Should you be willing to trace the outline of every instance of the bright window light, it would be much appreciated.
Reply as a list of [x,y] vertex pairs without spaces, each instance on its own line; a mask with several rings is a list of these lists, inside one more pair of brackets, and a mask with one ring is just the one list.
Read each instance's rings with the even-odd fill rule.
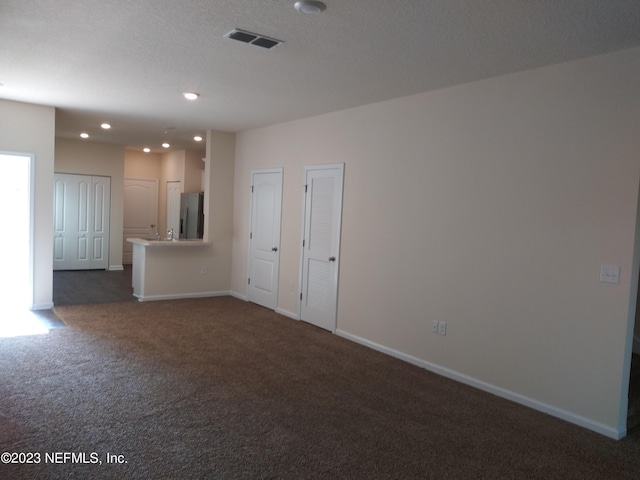
[[28,308],[15,305],[8,305],[9,309],[0,321],[0,337],[10,337],[43,334],[49,333],[49,329],[39,320],[37,314],[29,310]]
[[[0,191],[0,213],[5,224],[10,226],[12,235],[4,235],[0,237],[0,248],[5,252],[11,252],[4,257],[4,266],[6,271],[12,273],[0,277],[0,287],[5,311],[0,318],[0,337],[4,337],[42,333],[47,333],[48,329],[41,324],[35,314],[29,310],[31,301],[29,272],[30,268],[30,211],[31,198],[30,183],[30,169],[31,157],[19,155],[0,154],[0,164],[6,178],[11,178]],[[15,238],[19,238],[23,240],[16,242]]]

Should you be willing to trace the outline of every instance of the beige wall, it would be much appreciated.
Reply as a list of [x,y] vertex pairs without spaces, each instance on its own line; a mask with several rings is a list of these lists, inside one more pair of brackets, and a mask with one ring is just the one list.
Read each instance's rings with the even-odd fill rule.
[[122,269],[124,206],[124,148],[118,145],[57,138],[55,144],[55,173],[70,173],[90,175],[99,175],[111,177],[110,239],[109,253],[109,269]]
[[232,201],[234,189],[235,146],[236,134],[209,130],[207,134],[207,148],[205,170],[205,196],[204,201],[205,227],[204,240],[212,243],[213,263],[211,283],[212,291],[229,291],[231,282],[232,255],[232,239],[234,234],[233,221],[234,206]]
[[[302,206],[303,165],[345,162],[345,178],[337,325],[340,334],[387,351],[453,377],[615,437],[624,435],[630,335],[635,308],[634,237],[640,168],[640,137],[638,133],[640,48],[333,113],[238,134],[236,148],[231,289],[237,296],[246,296],[250,171],[259,168],[284,167],[279,309],[298,315],[299,292],[288,287],[299,282]],[[622,266],[619,286],[599,282],[601,264]],[[431,334],[432,320],[447,321],[447,336]]]
[[9,101],[0,99],[0,151],[12,153],[22,153],[34,155],[35,161],[35,202],[33,272],[33,290],[32,309],[49,309],[53,304],[52,296],[53,280],[53,211],[52,207],[53,193],[54,152],[55,132],[55,112],[54,108]]
[[184,192],[198,192],[202,191],[202,174],[204,167],[203,159],[206,153],[196,151],[186,150],[184,159],[185,163],[184,180]]
[[160,179],[161,169],[161,155],[153,153],[146,153],[134,150],[125,149],[125,162],[124,166],[125,172],[125,178],[156,180]]

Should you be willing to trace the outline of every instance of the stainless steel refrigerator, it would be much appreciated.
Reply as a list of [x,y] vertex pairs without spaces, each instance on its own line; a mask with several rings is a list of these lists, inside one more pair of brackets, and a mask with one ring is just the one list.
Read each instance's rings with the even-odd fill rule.
[[197,193],[181,193],[180,223],[180,229],[179,238],[203,238],[204,224],[204,215],[203,211],[204,193],[200,192]]

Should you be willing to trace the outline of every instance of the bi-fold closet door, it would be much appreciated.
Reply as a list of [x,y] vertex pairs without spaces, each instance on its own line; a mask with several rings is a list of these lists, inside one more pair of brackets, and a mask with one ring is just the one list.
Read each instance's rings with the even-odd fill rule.
[[54,180],[54,252],[53,267],[57,270],[108,269],[109,237],[110,187],[110,177],[56,173]]

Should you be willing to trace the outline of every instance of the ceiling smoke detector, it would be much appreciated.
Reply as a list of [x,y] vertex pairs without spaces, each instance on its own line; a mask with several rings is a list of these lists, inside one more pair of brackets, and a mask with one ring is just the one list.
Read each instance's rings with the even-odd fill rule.
[[304,0],[295,2],[294,6],[297,11],[304,14],[317,14],[322,12],[326,9],[326,5],[323,2],[311,0]]

